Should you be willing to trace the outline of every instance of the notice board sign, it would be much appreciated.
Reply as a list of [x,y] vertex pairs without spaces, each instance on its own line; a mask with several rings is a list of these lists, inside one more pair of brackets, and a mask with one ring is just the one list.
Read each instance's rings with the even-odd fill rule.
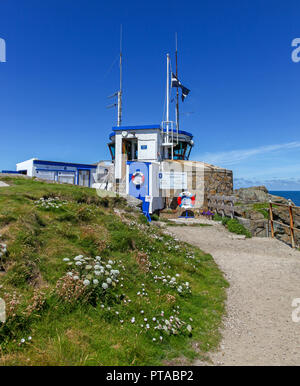
[[187,172],[160,172],[159,175],[160,189],[187,189]]

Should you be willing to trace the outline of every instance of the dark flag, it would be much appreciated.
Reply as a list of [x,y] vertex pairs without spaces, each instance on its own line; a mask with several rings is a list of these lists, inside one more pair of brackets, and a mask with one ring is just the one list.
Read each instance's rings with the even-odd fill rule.
[[185,98],[186,98],[190,91],[190,90],[183,86],[181,86],[182,92],[182,102],[184,102]]
[[184,86],[183,86],[174,73],[172,73],[171,83],[171,87],[180,87],[182,91],[182,102],[184,101],[188,94],[189,94],[190,90]]
[[179,81],[174,73],[172,73],[171,84],[172,89],[174,87],[181,87],[181,85],[180,81]]

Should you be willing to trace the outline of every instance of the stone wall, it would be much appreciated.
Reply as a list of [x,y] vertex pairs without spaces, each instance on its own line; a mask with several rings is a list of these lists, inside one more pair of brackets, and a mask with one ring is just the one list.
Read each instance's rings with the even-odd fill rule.
[[[181,170],[187,173],[187,188],[186,190],[196,196],[195,209],[207,209],[208,195],[220,194],[223,195],[233,195],[233,171],[220,168],[200,162],[194,161],[172,161],[168,163],[176,163],[176,167],[175,171]],[[170,191],[170,199],[166,200],[167,206],[173,209],[177,208],[177,198],[182,191],[183,190],[178,189]],[[182,169],[178,169],[178,164],[181,165]]]
[[233,195],[233,174],[231,170],[219,169],[215,169],[206,169],[204,175],[205,185],[205,195],[216,195],[214,194],[223,195]]

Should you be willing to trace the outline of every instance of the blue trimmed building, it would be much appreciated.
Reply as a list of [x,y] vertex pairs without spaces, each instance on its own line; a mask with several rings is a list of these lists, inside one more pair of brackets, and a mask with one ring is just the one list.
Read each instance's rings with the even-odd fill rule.
[[[171,175],[170,186],[174,181],[174,176],[187,180],[187,174],[181,170],[183,165],[180,165],[181,162],[188,162],[192,148],[194,144],[193,135],[187,131],[179,130],[177,131],[171,121],[168,125],[164,125],[122,126],[112,127],[113,132],[109,136],[109,142],[108,144],[114,166],[114,172],[115,190],[120,194],[128,194],[142,200],[143,204],[143,211],[149,219],[149,213],[162,209],[165,205],[165,197],[162,192],[162,180],[166,180],[170,174],[167,170],[171,167],[173,169],[181,169],[176,173]],[[181,180],[179,184],[176,182],[177,187],[183,187]]]
[[50,181],[56,181],[62,183],[66,183],[84,186],[87,187],[92,187],[95,182],[96,172],[97,168],[97,164],[94,165],[51,161],[40,160],[35,158],[29,160],[18,163],[16,166],[17,173],[39,178],[44,179]]

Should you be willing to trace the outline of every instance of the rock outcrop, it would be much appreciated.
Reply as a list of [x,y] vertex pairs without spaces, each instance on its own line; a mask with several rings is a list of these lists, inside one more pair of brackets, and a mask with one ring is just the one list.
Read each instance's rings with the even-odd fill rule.
[[[235,204],[235,216],[239,222],[247,228],[251,232],[252,236],[265,237],[271,234],[269,218],[269,201],[271,200],[273,204],[273,219],[286,225],[290,225],[290,220],[289,211],[287,206],[276,206],[276,203],[288,205],[289,201],[284,198],[270,194],[265,186],[257,186],[255,187],[236,189],[233,194],[237,197],[237,201]],[[288,227],[277,224],[274,225],[275,236],[279,239],[290,244],[290,231]],[[295,231],[296,244],[300,245],[300,213],[300,209],[293,209],[294,223],[294,227],[299,229],[299,231]]]
[[142,200],[139,199],[129,195],[125,195],[127,196],[122,196],[126,199],[127,203],[128,206],[134,209],[141,209],[142,207]]
[[240,202],[245,204],[257,202],[268,202],[269,198],[268,189],[264,186],[256,186],[258,187],[243,188],[239,188],[241,189],[234,190],[234,193]]

